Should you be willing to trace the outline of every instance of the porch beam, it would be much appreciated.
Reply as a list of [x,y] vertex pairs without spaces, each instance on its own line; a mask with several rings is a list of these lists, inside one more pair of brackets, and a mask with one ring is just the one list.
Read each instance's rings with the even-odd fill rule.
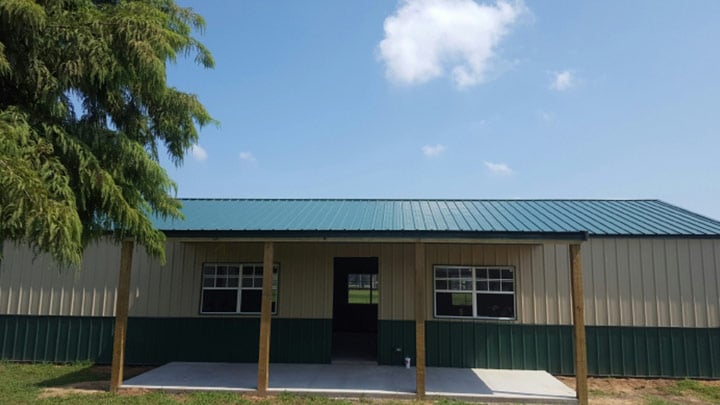
[[259,394],[266,394],[269,386],[269,364],[270,344],[271,324],[272,302],[273,265],[274,257],[274,247],[273,242],[264,242],[264,248],[263,271],[263,282],[261,304],[258,369],[258,381],[257,388]]
[[573,314],[574,346],[576,382],[576,396],[580,405],[588,405],[588,393],[587,376],[588,372],[587,363],[586,333],[585,328],[584,305],[582,263],[581,248],[579,244],[571,244],[569,247],[571,263],[571,275]]
[[115,326],[114,330],[110,388],[111,392],[117,392],[123,380],[124,359],[126,342],[127,322],[128,318],[131,274],[134,241],[122,241],[118,285],[116,293],[115,318]]
[[415,318],[416,350],[416,394],[418,399],[424,399],[426,392],[426,372],[425,333],[426,297],[425,274],[426,270],[425,251],[425,245],[420,242],[415,242]]

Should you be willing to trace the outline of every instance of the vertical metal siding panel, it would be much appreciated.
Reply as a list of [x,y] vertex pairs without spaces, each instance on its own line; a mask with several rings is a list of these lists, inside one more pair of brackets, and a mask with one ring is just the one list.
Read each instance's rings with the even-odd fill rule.
[[633,311],[633,288],[637,285],[633,283],[633,277],[629,262],[630,263],[628,239],[614,239],[615,253],[615,270],[617,275],[618,291],[618,298],[619,316],[618,325],[632,325],[634,316]]
[[177,243],[171,240],[166,243],[166,265],[163,267],[164,271],[168,272],[171,279],[170,282],[170,292],[169,307],[166,316],[181,316],[179,312],[181,308],[183,296],[181,294],[183,283],[183,266],[176,267],[175,265],[178,261],[178,251],[181,250]]
[[560,244],[561,245],[556,245],[556,261],[558,277],[559,315],[559,324],[566,325],[572,325],[572,306],[570,265],[569,246]]
[[684,327],[693,325],[695,323],[694,314],[694,302],[698,297],[694,297],[693,286],[693,269],[696,265],[695,260],[692,256],[691,245],[689,240],[684,239],[673,241],[678,264],[677,269],[675,274],[670,274],[669,278],[674,276],[678,280],[675,286],[669,286],[678,290],[679,300],[679,305],[677,306],[679,310],[680,319],[675,322],[677,326]]
[[[666,304],[660,307],[667,309],[667,317],[666,324],[673,327],[682,327],[684,322],[683,296],[688,294],[683,292],[687,284],[681,275],[682,269],[687,267],[688,258],[686,254],[687,249],[683,249],[683,258],[680,257],[679,240],[659,240],[655,242],[664,253],[664,267],[656,267],[656,273],[658,270],[665,275],[666,283],[664,292],[660,289],[656,298],[659,302]],[[665,299],[666,295],[669,299]]]
[[542,324],[546,323],[545,309],[544,300],[545,300],[544,269],[543,265],[544,261],[544,252],[547,246],[543,245],[538,249],[533,251],[532,260],[532,295],[534,303],[534,313],[532,319],[532,323],[538,324]]
[[[425,283],[426,301],[425,299],[426,313],[425,317],[427,321],[434,318],[434,284],[433,266],[435,262],[431,260],[431,252],[428,251],[429,246],[425,245]],[[408,319],[415,320],[415,315],[414,311],[415,305],[414,281],[416,276],[415,265],[415,244],[409,244],[407,252],[406,260],[408,264],[406,274],[409,281],[407,284],[407,292],[412,300],[410,305],[413,312],[410,313]]]
[[[403,284],[403,288],[399,289],[399,291],[403,291],[404,298],[403,303],[404,310],[403,319],[408,320],[414,319],[415,311],[414,288],[412,287],[414,284],[414,251],[415,247],[414,244],[401,244],[402,258],[402,276],[400,280]],[[429,251],[426,248],[426,262],[431,269],[431,263],[428,259]],[[431,295],[429,295],[430,308],[432,308],[432,304],[433,300]],[[431,273],[430,269],[427,273]]]
[[603,239],[603,269],[604,279],[606,287],[605,294],[602,298],[605,302],[605,306],[607,313],[607,325],[616,325],[620,324],[619,294],[616,243],[615,239]]
[[533,323],[534,319],[534,309],[533,290],[532,279],[533,275],[532,260],[532,256],[533,252],[542,248],[538,246],[531,246],[526,254],[521,255],[516,269],[517,287],[517,293],[518,317],[518,321],[522,323]]
[[703,277],[702,281],[704,286],[706,299],[705,304],[706,309],[705,316],[703,320],[703,326],[708,327],[720,327],[720,293],[717,279],[720,272],[719,263],[715,261],[714,252],[714,245],[720,244],[718,241],[708,240],[703,240],[701,243],[703,267]]
[[378,310],[378,320],[386,319],[387,313],[393,310],[395,302],[393,295],[389,292],[393,290],[386,290],[386,286],[391,285],[392,274],[391,274],[393,267],[392,246],[387,244],[383,244],[379,246],[380,252],[378,275],[378,291],[379,295]]
[[689,298],[688,306],[690,321],[686,326],[695,327],[707,327],[706,314],[707,310],[706,297],[704,285],[704,271],[703,256],[702,241],[698,240],[689,240],[690,254],[690,268],[687,276],[690,280],[691,295]]
[[631,325],[640,326],[646,325],[647,321],[645,317],[644,304],[646,299],[645,295],[640,254],[640,242],[636,239],[624,239],[623,241],[626,246],[628,269],[630,280],[629,297],[631,309],[631,316],[629,320]]
[[317,316],[320,318],[324,318],[331,319],[333,315],[333,296],[334,278],[333,259],[329,254],[327,247],[323,247],[320,249],[324,258],[324,265],[319,269],[322,282],[317,288],[316,295],[323,297],[321,301],[321,305],[317,312]]
[[691,261],[689,245],[687,240],[667,240],[665,243],[666,255],[668,262],[668,288],[671,292],[671,295],[677,297],[676,302],[670,302],[670,325],[679,327],[686,326],[691,320],[692,303],[691,270]]
[[555,258],[556,252],[553,245],[546,245],[543,264],[544,284],[543,294],[545,295],[545,311],[546,316],[544,324],[555,324],[558,322],[556,309],[557,303],[557,288],[556,281]]
[[608,325],[607,291],[605,260],[605,252],[606,248],[604,239],[597,239],[591,254],[593,284],[594,316],[596,325]]
[[410,303],[405,288],[405,284],[410,283],[410,280],[406,279],[407,259],[406,253],[407,249],[407,244],[394,244],[392,248],[392,257],[391,261],[393,269],[390,275],[390,283],[387,287],[392,288],[392,290],[385,289],[383,293],[386,297],[388,294],[392,295],[393,303],[393,308],[387,315],[386,320],[405,320],[410,318],[411,313],[409,309]]
[[[433,283],[433,278],[434,266],[444,264],[446,259],[440,256],[440,245],[432,244],[428,244],[425,249],[426,264],[429,282],[430,289],[427,290],[428,296],[427,294],[429,304],[426,313],[426,319],[434,319],[435,291]],[[414,281],[414,275],[410,271],[405,273],[409,277],[413,277],[409,279]],[[414,266],[414,254],[412,258],[413,259],[408,258],[410,265]],[[410,245],[408,249],[413,253],[414,253],[415,245]],[[411,315],[408,319],[413,320],[415,315]],[[412,305],[414,309],[414,299]],[[414,297],[414,293],[410,294]],[[405,291],[411,291],[410,289]],[[408,284],[413,284],[412,282]]]
[[200,297],[202,264],[198,255],[198,247],[194,245],[187,243],[176,242],[182,251],[181,255],[182,259],[181,263],[176,263],[173,268],[181,272],[183,281],[182,290],[182,316],[198,316],[200,307]]
[[280,268],[278,290],[278,317],[288,318],[292,317],[293,307],[288,304],[293,302],[296,289],[291,287],[294,275],[303,264],[304,259],[302,256],[302,252],[298,252],[298,245],[283,243],[275,246],[275,261],[280,262]]
[[655,287],[655,275],[653,265],[652,244],[648,239],[639,240],[640,264],[640,270],[642,275],[643,285],[643,309],[645,322],[645,326],[658,325],[658,312],[656,302],[657,298]]
[[[671,314],[670,307],[679,305],[679,297],[677,297],[676,291],[668,291],[668,268],[666,261],[665,243],[661,240],[651,240],[652,252],[652,262],[653,266],[652,270],[655,278],[655,301],[657,309],[658,322],[658,326],[674,326],[672,323],[673,319]],[[663,299],[660,297],[668,297],[668,299]]]

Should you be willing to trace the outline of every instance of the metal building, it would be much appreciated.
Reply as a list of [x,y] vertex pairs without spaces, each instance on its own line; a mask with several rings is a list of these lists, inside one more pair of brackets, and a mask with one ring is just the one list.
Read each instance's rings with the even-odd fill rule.
[[[183,199],[185,221],[156,221],[168,237],[165,266],[138,250],[133,257],[125,359],[130,364],[158,364],[170,361],[254,361],[258,360],[264,248],[273,245],[272,325],[270,362],[330,363],[334,359],[361,359],[382,364],[399,364],[416,354],[416,321],[422,319],[426,365],[544,370],[557,374],[574,374],[571,246],[580,246],[588,374],[602,376],[720,377],[720,222],[656,200],[241,200]],[[89,247],[80,272],[62,271],[44,256],[36,257],[26,248],[5,242],[0,277],[0,359],[61,362],[87,359],[105,364],[111,360],[120,248],[103,242]],[[424,301],[416,293],[424,290]]]

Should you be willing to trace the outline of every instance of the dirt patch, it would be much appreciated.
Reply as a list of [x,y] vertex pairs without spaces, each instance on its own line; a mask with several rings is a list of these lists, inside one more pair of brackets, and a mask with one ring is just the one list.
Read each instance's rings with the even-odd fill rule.
[[[39,399],[64,397],[77,394],[86,395],[109,392],[109,377],[111,373],[111,366],[99,366],[95,365],[90,369],[93,376],[102,378],[107,377],[106,379],[78,382],[60,386],[43,388],[38,396]],[[146,366],[134,366],[124,368],[124,379],[133,377],[154,368]],[[140,389],[121,389],[119,394],[126,396],[136,396],[146,394],[150,390]]]
[[109,391],[109,381],[89,381],[87,382],[81,382],[59,387],[52,387],[44,388],[38,396],[39,399],[62,397],[77,394],[95,394]]
[[[694,405],[715,403],[692,392],[684,391],[678,387],[678,380],[670,379],[615,378],[588,378],[588,387],[591,404],[604,405],[644,405],[656,398],[669,403]],[[556,377],[574,390],[575,388],[575,377]],[[720,379],[711,381],[699,381],[700,384],[716,387],[720,387]]]

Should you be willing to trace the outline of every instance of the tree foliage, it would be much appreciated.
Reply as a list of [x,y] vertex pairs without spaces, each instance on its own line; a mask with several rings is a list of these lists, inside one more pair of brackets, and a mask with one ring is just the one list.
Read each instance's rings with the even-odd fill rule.
[[8,239],[28,244],[38,252],[48,252],[60,264],[79,265],[86,243],[104,235],[110,235],[118,240],[129,237],[144,245],[148,253],[164,259],[164,235],[152,226],[150,216],[181,217],[180,204],[174,197],[176,186],[159,163],[159,150],[165,149],[174,163],[181,164],[185,153],[198,140],[198,128],[214,121],[196,97],[169,86],[166,81],[166,65],[181,56],[190,56],[204,67],[212,67],[214,62],[208,50],[192,36],[193,29],[204,29],[204,20],[190,9],[178,7],[172,0],[105,1],[78,0],[0,0],[0,241]]

